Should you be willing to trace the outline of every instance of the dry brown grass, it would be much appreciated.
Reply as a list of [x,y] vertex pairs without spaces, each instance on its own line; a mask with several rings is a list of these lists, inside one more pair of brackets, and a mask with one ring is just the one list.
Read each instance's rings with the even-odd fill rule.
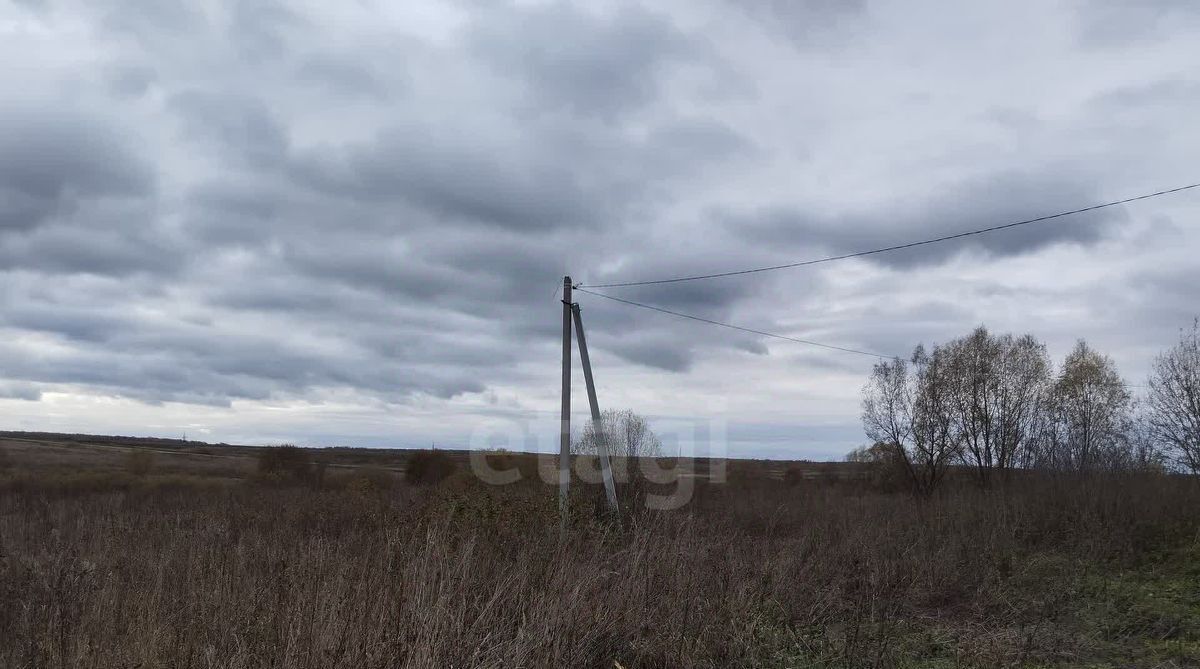
[[[74,485],[28,477],[0,489],[0,667],[564,667],[901,666],[915,658],[965,667],[1131,658],[1105,645],[1110,630],[1088,621],[1093,575],[1131,569],[1196,545],[1200,492],[1191,480],[1160,478],[1025,481],[1004,490],[953,489],[926,501],[792,474],[785,484],[743,468],[734,484],[700,486],[692,503],[677,512],[628,512],[621,525],[602,516],[598,488],[576,486],[569,539],[560,543],[554,489],[538,482],[488,487],[460,471],[436,486],[408,487],[385,469],[351,475],[333,490],[242,483],[197,491],[193,483],[152,475]],[[1158,617],[1131,631],[1190,629]]]

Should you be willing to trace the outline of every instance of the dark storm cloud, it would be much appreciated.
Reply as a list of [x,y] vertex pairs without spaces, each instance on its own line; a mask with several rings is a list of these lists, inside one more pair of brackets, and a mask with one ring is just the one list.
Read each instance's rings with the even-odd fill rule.
[[678,179],[747,149],[745,141],[729,128],[716,122],[698,119],[680,119],[653,127],[643,138],[597,127],[571,128],[552,123],[530,123],[514,129],[510,137],[483,138],[444,126],[417,125],[387,130],[369,142],[307,151],[293,162],[292,173],[298,184],[340,199],[375,203],[380,206],[402,203],[420,208],[448,224],[476,224],[530,233],[580,226],[590,227],[621,222],[628,211],[645,204]]
[[155,184],[146,162],[132,147],[130,139],[103,119],[54,109],[29,107],[21,108],[0,107],[0,233],[31,230],[56,215],[73,213],[84,202],[101,198],[132,198],[149,196]]
[[495,149],[488,149],[467,138],[444,137],[441,146],[431,146],[428,134],[417,128],[405,131],[393,131],[369,143],[334,152],[322,151],[312,155],[298,169],[298,179],[334,197],[366,199],[383,204],[399,200],[411,202],[450,222],[470,222],[519,229],[547,229],[555,226],[577,224],[593,214],[580,205],[590,203],[584,186],[571,171],[537,159],[514,165],[512,154]]
[[[777,210],[757,216],[735,218],[729,223],[733,228],[772,243],[807,249],[822,249],[831,254],[843,254],[882,248],[1035,218],[1100,203],[1106,199],[1095,183],[1080,180],[1081,176],[1065,171],[1047,171],[1034,173],[1006,172],[962,183],[951,183],[932,195],[914,202],[898,202],[895,207],[867,214],[811,215],[796,209]],[[965,251],[977,251],[997,257],[1017,255],[1060,243],[1090,244],[1101,240],[1128,216],[1119,206],[1020,227],[868,257],[871,262],[906,267],[941,263]]]

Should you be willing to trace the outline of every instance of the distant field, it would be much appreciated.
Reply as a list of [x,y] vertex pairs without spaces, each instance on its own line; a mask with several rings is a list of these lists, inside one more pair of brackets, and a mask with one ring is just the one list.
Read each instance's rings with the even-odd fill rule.
[[[75,472],[118,474],[128,472],[130,453],[139,451],[154,454],[152,470],[154,475],[195,476],[233,482],[254,478],[258,457],[264,447],[208,443],[168,439],[0,431],[0,447],[6,451],[15,470],[41,474]],[[739,475],[781,481],[787,476],[804,480],[859,480],[868,475],[867,467],[853,463],[762,460],[716,461]],[[403,477],[408,460],[422,449],[322,448],[307,450],[313,460],[335,469],[352,470],[365,468],[388,471]],[[680,474],[704,478],[710,477],[712,461],[707,458],[679,459]],[[460,469],[470,468],[470,452],[458,450],[439,450]],[[542,455],[543,466],[552,470],[557,466],[557,454]],[[539,457],[533,454],[513,453],[510,457],[530,463]],[[675,458],[662,458],[663,468],[675,466]]]
[[[927,499],[892,490],[871,465],[700,460],[673,482],[622,481],[620,516],[605,512],[600,486],[574,484],[566,531],[561,533],[556,489],[536,478],[537,457],[492,452],[490,466],[523,470],[521,483],[488,486],[471,474],[469,453],[441,451],[295,450],[99,437],[8,433],[0,438],[0,667],[219,667],[223,668],[582,667],[1185,667],[1200,666],[1200,489],[1195,479],[1160,475],[1021,478],[989,490],[958,482]],[[685,504],[671,511],[646,510],[647,499],[682,487],[690,491]]]

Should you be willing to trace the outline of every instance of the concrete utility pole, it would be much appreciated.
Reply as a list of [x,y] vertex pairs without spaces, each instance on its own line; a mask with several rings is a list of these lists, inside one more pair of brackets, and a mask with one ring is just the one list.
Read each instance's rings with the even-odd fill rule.
[[570,474],[571,465],[570,461],[571,433],[570,425],[571,365],[572,291],[572,283],[569,276],[565,276],[563,286],[563,324],[561,421],[559,467],[559,486],[560,530],[565,533],[567,521]]
[[594,434],[597,440],[598,452],[608,503],[611,511],[616,513],[619,509],[610,461],[607,438],[603,431],[603,427],[585,336],[578,304],[572,304],[574,323],[587,390],[593,424]]

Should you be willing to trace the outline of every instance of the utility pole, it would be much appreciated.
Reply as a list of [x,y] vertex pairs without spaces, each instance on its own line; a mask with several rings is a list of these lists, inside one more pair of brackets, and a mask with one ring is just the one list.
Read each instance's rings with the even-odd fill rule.
[[593,424],[594,435],[597,440],[598,454],[602,471],[606,494],[610,510],[615,513],[619,510],[614,481],[612,474],[608,448],[607,437],[604,433],[587,345],[578,304],[573,304],[572,308],[578,346],[579,346]]
[[565,276],[563,282],[563,320],[561,422],[559,464],[559,485],[560,533],[565,534],[567,523],[569,486],[571,465],[570,460],[571,433],[570,426],[571,364],[572,292],[572,283],[569,276]]

